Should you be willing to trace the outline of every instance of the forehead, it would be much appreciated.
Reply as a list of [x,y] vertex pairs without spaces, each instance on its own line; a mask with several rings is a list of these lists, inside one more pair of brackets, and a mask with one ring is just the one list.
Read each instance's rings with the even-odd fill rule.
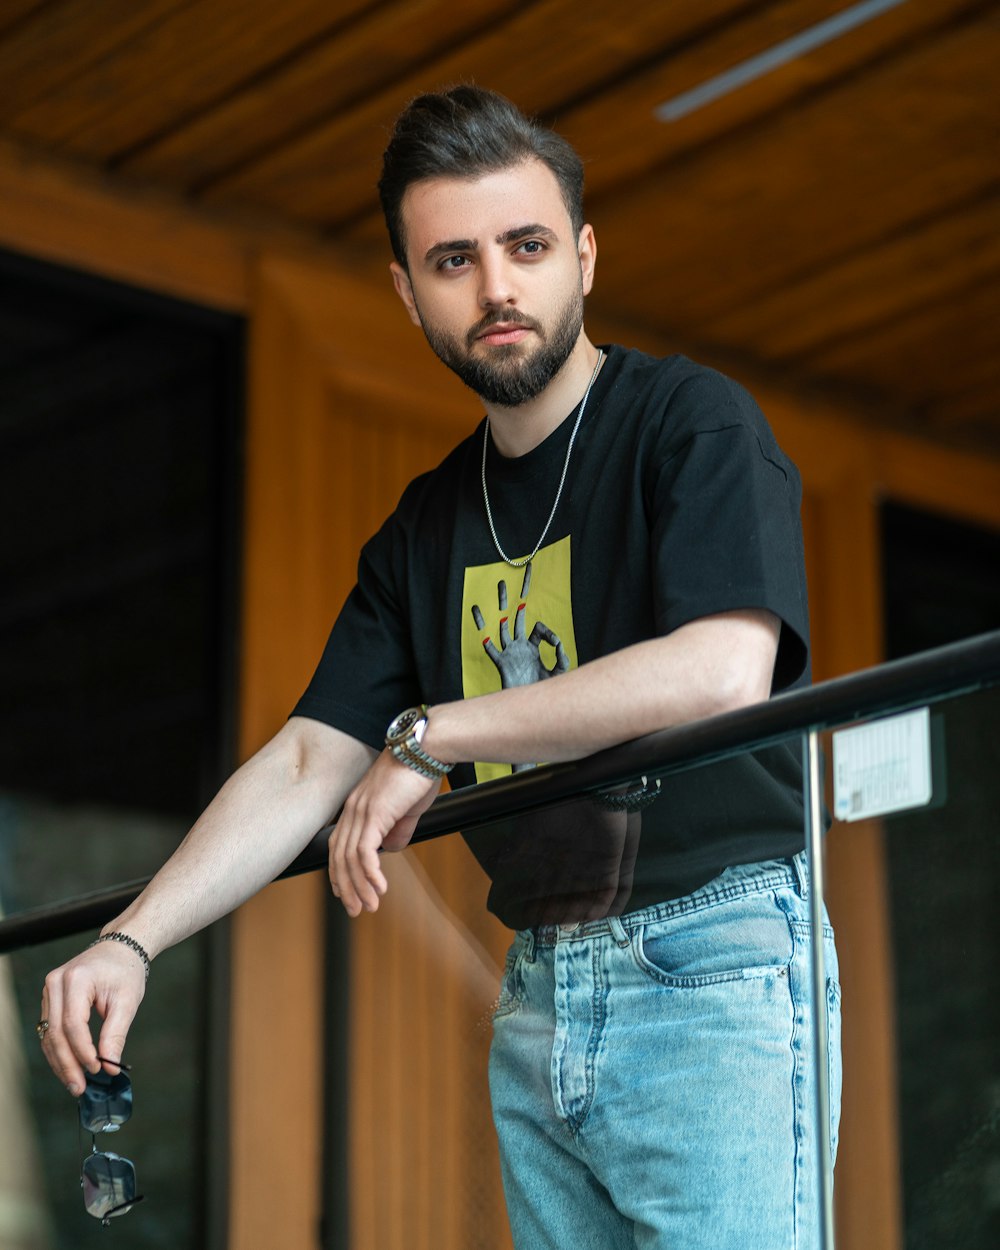
[[544,224],[558,235],[571,234],[571,223],[556,177],[542,161],[530,160],[518,165],[473,178],[437,177],[420,180],[406,189],[401,206],[407,248],[415,257],[440,242],[455,239],[475,239],[484,241],[527,221]]

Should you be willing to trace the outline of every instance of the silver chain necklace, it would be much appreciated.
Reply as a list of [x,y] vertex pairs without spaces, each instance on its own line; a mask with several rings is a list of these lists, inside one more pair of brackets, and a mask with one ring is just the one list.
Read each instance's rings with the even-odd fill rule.
[[483,496],[488,524],[496,550],[507,565],[516,568],[524,567],[535,557],[542,544],[554,518],[563,489],[574,444],[584,413],[589,396],[605,356],[603,349],[601,349],[593,372],[581,401],[577,417],[570,438],[562,471],[555,498],[549,515],[538,541],[530,555],[521,559],[513,559],[506,554],[500,543],[495,526],[488,493],[486,477],[486,463],[489,438],[489,417],[487,416],[484,429],[481,475]]

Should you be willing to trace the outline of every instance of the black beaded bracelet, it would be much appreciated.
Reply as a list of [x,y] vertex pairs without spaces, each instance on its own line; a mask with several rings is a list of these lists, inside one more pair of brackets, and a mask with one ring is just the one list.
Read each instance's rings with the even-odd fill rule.
[[87,949],[89,949],[105,941],[114,941],[122,943],[139,955],[144,965],[146,981],[150,977],[151,961],[147,953],[140,943],[129,935],[119,931],[115,931],[103,935],[94,940]]

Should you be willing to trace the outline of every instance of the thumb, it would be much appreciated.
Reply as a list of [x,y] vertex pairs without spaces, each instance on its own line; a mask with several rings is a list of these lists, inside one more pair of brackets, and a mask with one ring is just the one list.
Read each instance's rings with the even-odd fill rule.
[[102,1026],[98,1041],[98,1054],[103,1059],[113,1061],[115,1072],[122,1058],[129,1027],[135,1014],[120,1006],[116,1006],[110,1010]]
[[385,836],[382,845],[385,851],[398,851],[408,845],[421,815],[430,807],[440,790],[441,780],[439,779],[411,809],[395,823]]

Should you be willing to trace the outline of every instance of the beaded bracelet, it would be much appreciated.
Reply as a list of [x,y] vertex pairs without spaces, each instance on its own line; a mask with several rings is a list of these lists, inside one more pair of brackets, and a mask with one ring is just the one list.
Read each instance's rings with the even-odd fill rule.
[[144,964],[145,976],[147,982],[150,974],[151,961],[146,951],[137,940],[122,932],[116,931],[102,935],[93,941],[88,948],[89,949],[105,941],[114,941],[122,943],[139,955]]

